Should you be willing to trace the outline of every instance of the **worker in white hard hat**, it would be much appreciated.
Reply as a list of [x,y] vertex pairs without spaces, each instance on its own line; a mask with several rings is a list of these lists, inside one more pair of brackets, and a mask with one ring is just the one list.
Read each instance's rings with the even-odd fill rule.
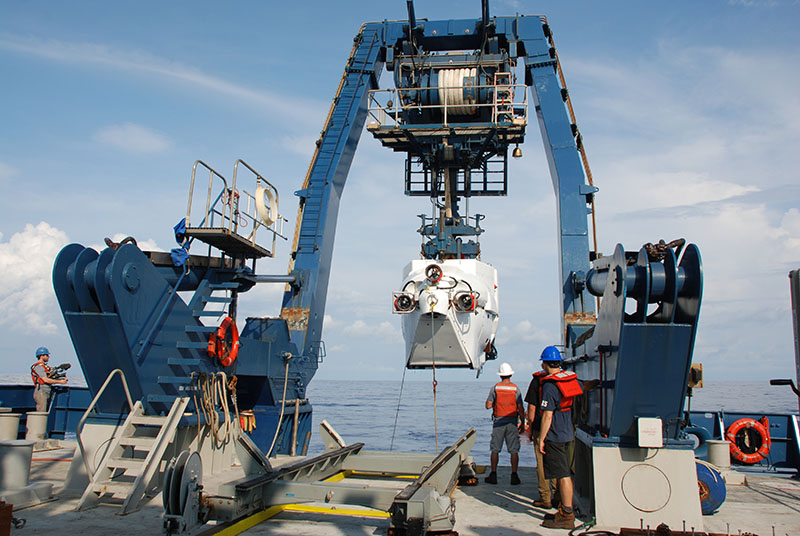
[[497,467],[500,453],[504,442],[510,455],[511,467],[511,477],[510,482],[513,486],[521,483],[517,472],[520,446],[519,433],[525,422],[523,402],[519,389],[510,379],[514,372],[509,363],[502,363],[499,368],[500,382],[493,386],[486,401],[485,408],[493,410],[493,426],[490,444],[491,458],[491,473],[484,479],[488,484],[497,484]]

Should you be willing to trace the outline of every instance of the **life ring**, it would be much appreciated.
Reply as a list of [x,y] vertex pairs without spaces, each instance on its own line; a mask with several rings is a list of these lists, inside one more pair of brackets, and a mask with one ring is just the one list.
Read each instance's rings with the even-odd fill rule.
[[[730,451],[732,456],[737,460],[743,463],[752,464],[758,463],[768,455],[771,447],[771,441],[769,433],[769,422],[766,417],[762,417],[759,422],[753,419],[747,418],[740,419],[734,422],[728,429],[726,433],[726,438],[730,443]],[[760,445],[755,444],[755,437],[760,438]]]
[[[218,358],[222,366],[227,367],[231,366],[236,360],[240,346],[238,329],[233,318],[228,316],[221,323],[216,332],[212,333],[209,338],[208,349],[209,356]],[[228,336],[230,333],[230,342],[228,342]]]
[[270,189],[257,185],[255,197],[255,204],[257,213],[264,225],[268,227],[277,221],[278,217],[278,212],[277,202],[273,193]]

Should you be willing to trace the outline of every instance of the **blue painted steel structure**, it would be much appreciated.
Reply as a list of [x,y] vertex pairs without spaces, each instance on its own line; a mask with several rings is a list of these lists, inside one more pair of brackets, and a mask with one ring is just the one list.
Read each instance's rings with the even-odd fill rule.
[[[339,205],[355,150],[369,112],[370,90],[376,89],[384,66],[393,71],[398,92],[398,124],[369,129],[385,146],[408,153],[406,193],[434,197],[442,210],[439,222],[424,219],[420,232],[429,239],[421,254],[428,258],[479,257],[477,242],[462,240],[483,233],[478,214],[473,224],[459,214],[458,197],[505,194],[505,164],[509,145],[522,142],[525,127],[513,122],[513,104],[508,116],[472,111],[472,106],[495,102],[508,82],[497,77],[522,62],[541,131],[558,207],[562,334],[568,360],[584,379],[601,379],[600,388],[589,395],[589,408],[583,424],[592,433],[631,442],[637,417],[658,416],[664,420],[667,439],[679,439],[679,420],[696,331],[702,286],[698,248],[689,245],[679,260],[669,249],[662,258],[649,258],[646,253],[628,254],[619,246],[613,256],[597,258],[590,248],[588,220],[596,188],[587,182],[579,133],[568,108],[569,100],[547,20],[538,16],[490,17],[485,3],[481,19],[418,21],[410,5],[408,22],[368,22],[359,30],[301,190],[289,270],[279,318],[247,318],[237,362],[226,372],[236,375],[239,408],[254,410],[258,426],[254,434],[258,445],[267,445],[277,425],[284,381],[288,384],[285,400],[305,400],[305,391],[324,355],[322,328]],[[202,321],[208,303],[223,302],[234,317],[237,297],[260,280],[255,271],[255,253],[222,250],[218,257],[193,257],[185,269],[130,244],[98,252],[72,243],[56,259],[53,276],[55,291],[92,393],[115,367],[126,373],[134,397],[143,398],[151,411],[164,411],[174,398],[192,388],[192,374],[218,372],[224,368],[205,354],[209,329]],[[502,161],[503,185],[481,190],[475,177],[487,177],[490,159]],[[302,404],[296,446],[302,451],[310,431],[311,405]],[[277,441],[279,453],[291,449],[290,428],[285,419]],[[101,411],[119,412],[124,401],[120,394],[103,399]],[[453,61],[459,69],[457,94],[435,89],[451,83]],[[413,166],[425,178],[419,191],[413,192]],[[450,94],[457,100],[452,118],[444,110]],[[596,318],[595,295],[603,295],[603,307]],[[626,314],[626,300],[636,301],[636,311]],[[187,303],[177,294],[177,290],[194,293]]]

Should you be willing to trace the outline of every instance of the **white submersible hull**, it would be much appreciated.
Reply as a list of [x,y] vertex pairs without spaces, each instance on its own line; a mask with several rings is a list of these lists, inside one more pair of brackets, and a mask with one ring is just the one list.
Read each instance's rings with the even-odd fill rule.
[[497,272],[495,268],[475,259],[456,259],[437,262],[430,260],[414,260],[405,267],[402,290],[393,294],[393,313],[402,314],[402,328],[405,344],[407,368],[456,367],[480,370],[487,359],[494,359],[494,340],[498,323]]

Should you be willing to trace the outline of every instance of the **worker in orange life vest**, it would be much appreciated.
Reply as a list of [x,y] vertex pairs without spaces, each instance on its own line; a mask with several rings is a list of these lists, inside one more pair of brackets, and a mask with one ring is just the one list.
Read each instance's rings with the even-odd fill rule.
[[548,374],[541,379],[540,407],[542,415],[537,446],[543,457],[543,466],[545,479],[557,479],[561,502],[558,511],[553,518],[543,520],[542,527],[574,529],[575,519],[573,508],[573,486],[571,477],[570,448],[574,438],[574,428],[572,422],[572,405],[575,397],[583,393],[583,388],[575,373],[561,369],[563,360],[559,350],[553,346],[548,346],[543,352],[541,358],[543,369]]
[[485,407],[493,410],[493,426],[490,444],[491,458],[491,473],[484,479],[488,484],[497,484],[497,467],[500,453],[504,441],[510,455],[511,467],[511,485],[521,484],[517,473],[520,444],[519,436],[520,430],[524,428],[524,410],[521,395],[516,385],[509,381],[514,372],[508,363],[501,363],[498,374],[501,379],[490,391]]
[[50,351],[45,347],[39,347],[36,352],[37,361],[31,367],[31,375],[35,387],[33,395],[37,410],[35,411],[42,412],[48,411],[48,405],[51,393],[51,384],[63,384],[67,383],[67,379],[53,379],[49,377],[52,369],[47,364],[50,357]]

